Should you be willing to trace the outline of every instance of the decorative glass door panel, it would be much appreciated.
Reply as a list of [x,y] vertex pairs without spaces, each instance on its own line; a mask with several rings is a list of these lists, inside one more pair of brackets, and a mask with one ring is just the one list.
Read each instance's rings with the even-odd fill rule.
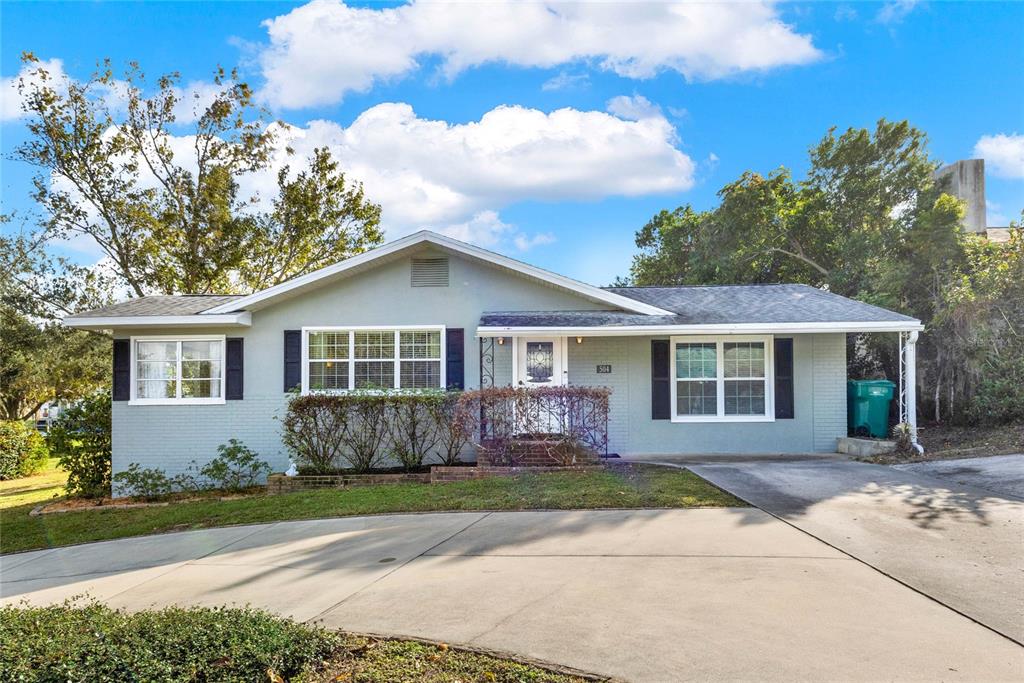
[[565,384],[566,380],[563,363],[563,340],[559,338],[520,338],[516,340],[518,360],[517,361],[516,384],[524,386],[559,386]]
[[554,343],[549,341],[526,342],[526,374],[525,381],[535,384],[545,384],[550,382],[554,374]]

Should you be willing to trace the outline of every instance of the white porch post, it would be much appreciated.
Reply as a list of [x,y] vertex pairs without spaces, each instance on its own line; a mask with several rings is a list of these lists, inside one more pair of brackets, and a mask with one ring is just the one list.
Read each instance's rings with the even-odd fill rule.
[[908,336],[903,351],[903,367],[905,374],[903,381],[906,398],[906,417],[907,423],[910,427],[910,438],[915,449],[919,452],[923,452],[923,447],[918,443],[917,432],[916,393],[916,344],[918,337],[918,331],[911,331]]

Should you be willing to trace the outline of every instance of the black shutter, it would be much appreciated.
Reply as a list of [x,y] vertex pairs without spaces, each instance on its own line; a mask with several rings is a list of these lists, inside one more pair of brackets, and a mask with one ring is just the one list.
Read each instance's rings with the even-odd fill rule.
[[300,330],[284,330],[284,391],[288,392],[300,385],[301,381],[301,340],[302,334]]
[[652,398],[652,419],[658,420],[665,419],[670,419],[671,415],[670,369],[669,340],[651,340],[651,376]]
[[445,333],[446,353],[446,381],[447,387],[461,390],[465,388],[464,375],[464,328],[448,328]]
[[244,360],[244,338],[226,338],[226,351],[225,372],[226,376],[225,399],[230,400],[243,400]]
[[795,415],[794,405],[793,338],[775,338],[774,344],[775,419],[793,419]]
[[113,367],[112,400],[117,401],[126,401],[130,399],[130,339],[114,339],[113,344]]

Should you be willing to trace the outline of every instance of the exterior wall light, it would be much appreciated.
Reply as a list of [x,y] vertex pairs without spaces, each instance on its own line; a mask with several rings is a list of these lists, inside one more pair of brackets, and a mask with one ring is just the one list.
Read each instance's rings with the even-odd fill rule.
[[498,337],[497,340],[497,344],[500,345],[504,345],[504,337]]
[[583,337],[581,336],[577,336],[576,339],[576,343],[578,344],[582,344],[583,342]]

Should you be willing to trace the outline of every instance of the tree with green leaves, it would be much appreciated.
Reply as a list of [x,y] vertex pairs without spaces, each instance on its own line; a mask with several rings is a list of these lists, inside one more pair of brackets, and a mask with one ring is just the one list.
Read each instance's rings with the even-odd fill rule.
[[853,296],[864,290],[868,259],[897,250],[915,216],[913,208],[938,198],[932,174],[938,165],[927,157],[924,134],[907,123],[879,121],[874,131],[853,128],[838,136],[833,128],[810,152],[811,168],[805,180],[796,183],[787,169],[779,169],[766,176],[749,171],[719,191],[720,205],[713,210],[699,213],[687,206],[670,213],[662,212],[637,233],[638,254],[630,272],[634,284],[803,282]]
[[[348,182],[328,150],[321,148],[293,178],[288,166],[279,173],[277,198],[241,196],[240,178],[269,169],[284,124],[270,122],[267,113],[255,104],[252,89],[233,72],[217,71],[213,79],[218,92],[211,102],[188,101],[182,93],[179,74],[162,75],[151,88],[137,64],[130,64],[122,79],[117,79],[108,60],[87,82],[56,81],[33,55],[25,54],[24,61],[35,68],[18,83],[30,138],[15,149],[14,157],[38,168],[33,199],[44,213],[47,240],[88,236],[101,250],[119,282],[136,296],[152,293],[223,293],[262,288],[349,256],[381,242],[380,208],[365,197],[360,185]],[[178,121],[184,111],[191,105],[195,121]],[[110,105],[112,100],[123,102],[123,111]]]
[[[634,257],[629,282],[639,285],[710,284],[802,282],[911,315],[926,323],[919,348],[920,407],[936,418],[1006,419],[1024,413],[1024,381],[1013,384],[998,378],[1024,376],[1024,266],[1019,225],[1012,228],[1010,243],[998,244],[962,231],[963,205],[933,178],[938,164],[928,156],[925,134],[908,123],[882,120],[872,129],[850,129],[839,135],[834,128],[809,152],[810,167],[805,179],[796,182],[785,168],[763,175],[748,171],[718,192],[720,204],[701,213],[688,206],[661,212],[635,234],[640,253]],[[892,335],[863,335],[850,344],[851,375],[881,371],[894,377],[898,360]]]
[[[73,401],[88,395],[110,382],[109,338],[101,334],[65,328],[59,321],[63,315],[109,303],[111,299],[110,282],[100,272],[78,266],[47,252],[45,238],[40,230],[28,230],[23,226],[19,231],[0,234],[0,347],[0,419],[26,420],[46,403],[54,401]],[[0,225],[9,225],[12,217],[0,215]]]

